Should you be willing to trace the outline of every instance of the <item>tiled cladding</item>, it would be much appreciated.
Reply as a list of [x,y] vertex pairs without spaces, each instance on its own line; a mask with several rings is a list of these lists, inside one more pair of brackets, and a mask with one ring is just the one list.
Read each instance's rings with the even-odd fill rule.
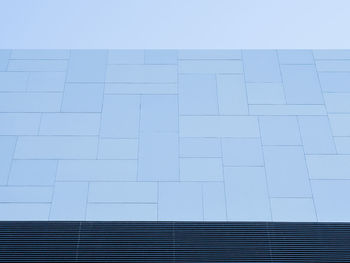
[[245,221],[350,221],[348,205],[350,197],[350,50],[18,50],[0,50],[0,220],[142,220]]

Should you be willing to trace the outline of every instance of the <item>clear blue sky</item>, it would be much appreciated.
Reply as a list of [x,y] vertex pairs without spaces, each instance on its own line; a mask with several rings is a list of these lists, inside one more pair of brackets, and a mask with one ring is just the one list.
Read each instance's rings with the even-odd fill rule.
[[343,0],[211,0],[97,0],[0,0],[0,48],[350,48],[349,26],[350,22],[350,1]]

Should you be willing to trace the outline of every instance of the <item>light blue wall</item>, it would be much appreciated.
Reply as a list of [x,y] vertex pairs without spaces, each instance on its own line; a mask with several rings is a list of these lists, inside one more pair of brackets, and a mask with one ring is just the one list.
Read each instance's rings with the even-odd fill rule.
[[350,110],[349,106],[350,86],[349,50],[328,51],[228,50],[174,50],[170,51],[58,50],[13,50],[0,52],[0,123],[0,220],[177,220],[268,221],[350,221]]

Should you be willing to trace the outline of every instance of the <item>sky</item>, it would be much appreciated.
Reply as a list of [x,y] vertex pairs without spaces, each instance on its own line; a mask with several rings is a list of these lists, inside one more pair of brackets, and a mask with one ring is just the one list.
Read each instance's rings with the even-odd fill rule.
[[0,0],[0,48],[144,48],[177,48],[214,49],[235,48],[350,48],[349,28],[350,24],[350,2],[346,0],[235,0],[82,0]]

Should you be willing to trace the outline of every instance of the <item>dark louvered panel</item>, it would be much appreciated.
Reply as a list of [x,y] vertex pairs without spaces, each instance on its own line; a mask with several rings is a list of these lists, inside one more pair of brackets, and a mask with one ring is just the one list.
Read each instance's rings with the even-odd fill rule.
[[196,223],[175,223],[175,257],[177,262],[271,262],[266,225],[265,223],[204,223]]
[[283,223],[249,222],[185,222],[0,222],[0,261],[55,262],[157,262],[350,262],[350,224],[316,223]]
[[78,261],[84,262],[88,261],[103,262],[119,261],[124,262],[172,262],[174,253],[173,248],[173,223],[159,222],[161,223],[151,222],[140,223],[134,222],[107,222],[109,223],[100,222],[90,223],[88,222],[82,225],[79,248]]
[[76,257],[80,222],[0,222],[0,262],[20,261],[43,262],[45,261],[66,262],[74,261]]
[[350,262],[350,224],[328,223],[269,223],[268,231],[269,230],[272,257],[275,262]]

